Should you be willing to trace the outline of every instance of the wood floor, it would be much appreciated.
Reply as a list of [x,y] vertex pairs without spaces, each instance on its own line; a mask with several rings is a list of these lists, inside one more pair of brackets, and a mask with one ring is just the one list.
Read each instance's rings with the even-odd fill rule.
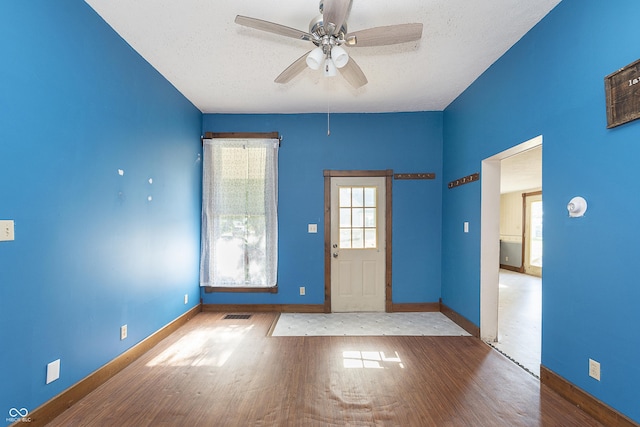
[[268,333],[276,314],[253,314],[249,320],[223,320],[224,313],[200,313],[179,330],[54,420],[49,426],[423,426],[600,426],[597,422],[544,386],[538,380],[475,337],[268,337]]

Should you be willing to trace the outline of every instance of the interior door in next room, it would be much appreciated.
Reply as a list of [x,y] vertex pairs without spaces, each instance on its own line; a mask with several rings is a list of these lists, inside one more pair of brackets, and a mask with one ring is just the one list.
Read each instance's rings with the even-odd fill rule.
[[331,307],[333,312],[385,311],[385,200],[385,177],[331,177]]

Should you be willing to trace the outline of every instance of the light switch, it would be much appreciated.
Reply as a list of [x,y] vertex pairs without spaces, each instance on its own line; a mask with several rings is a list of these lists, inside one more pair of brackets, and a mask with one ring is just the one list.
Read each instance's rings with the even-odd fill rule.
[[0,241],[13,241],[15,237],[14,234],[14,220],[0,220]]
[[464,222],[464,233],[469,233],[469,222]]
[[317,233],[317,224],[308,224],[308,233]]

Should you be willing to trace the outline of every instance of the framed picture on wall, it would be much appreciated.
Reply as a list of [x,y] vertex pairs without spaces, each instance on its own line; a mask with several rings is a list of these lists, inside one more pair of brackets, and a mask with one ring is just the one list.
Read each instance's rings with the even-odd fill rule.
[[640,60],[639,60],[605,77],[605,85],[607,112],[607,128],[612,128],[640,118]]

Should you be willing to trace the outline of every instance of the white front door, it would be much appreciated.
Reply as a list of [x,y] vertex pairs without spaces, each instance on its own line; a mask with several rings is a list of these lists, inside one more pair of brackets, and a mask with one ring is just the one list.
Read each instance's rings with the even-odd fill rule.
[[331,177],[331,308],[333,312],[385,312],[385,256],[386,252],[385,205],[385,177]]

